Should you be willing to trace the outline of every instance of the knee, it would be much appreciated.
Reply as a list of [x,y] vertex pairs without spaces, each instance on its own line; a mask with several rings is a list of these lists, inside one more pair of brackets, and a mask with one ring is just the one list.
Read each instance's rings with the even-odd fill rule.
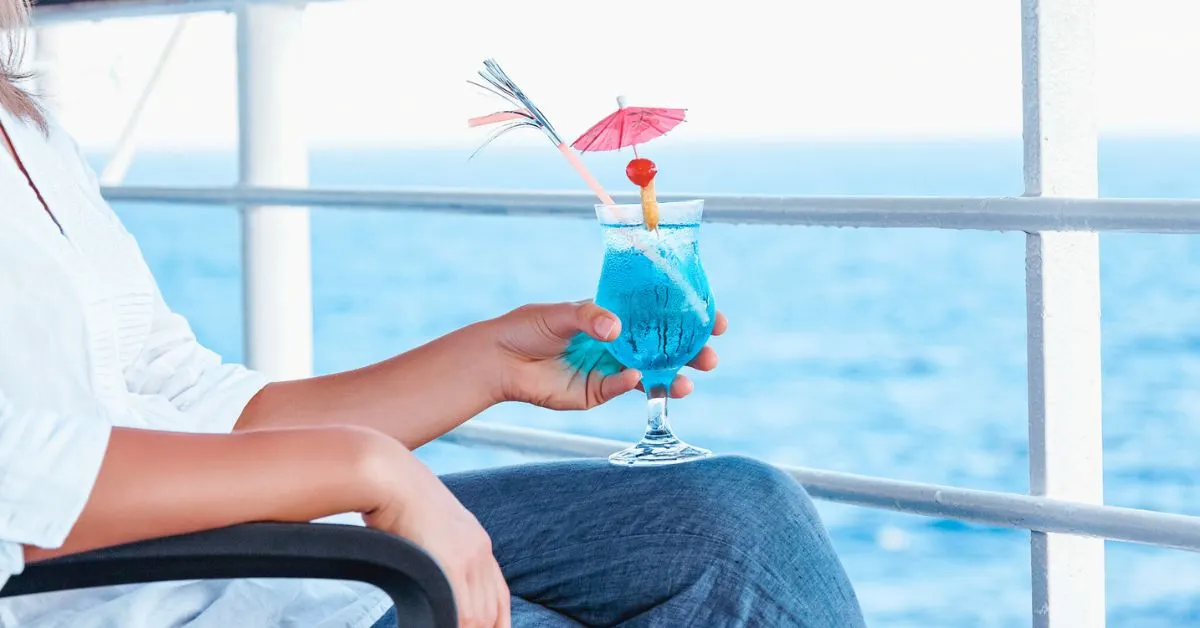
[[791,476],[769,464],[744,456],[723,456],[681,466],[680,492],[685,501],[691,501],[691,510],[705,512],[710,525],[719,526],[721,536],[762,547],[781,542],[825,542],[825,532],[813,503],[803,487]]
[[719,572],[724,583],[737,589],[733,594],[743,596],[747,578],[759,581],[759,591],[768,598],[755,601],[753,617],[775,617],[749,625],[792,625],[844,627],[862,626],[862,618],[856,596],[815,507],[805,490],[793,477],[770,465],[746,457],[721,457],[689,464],[683,482],[695,533],[713,541],[714,554],[708,557],[708,568]]
[[752,515],[774,518],[780,514],[780,508],[791,510],[798,509],[807,510],[812,508],[811,501],[802,486],[786,473],[767,463],[746,456],[721,456],[692,464],[686,480],[689,488],[696,493],[718,501],[726,508]]

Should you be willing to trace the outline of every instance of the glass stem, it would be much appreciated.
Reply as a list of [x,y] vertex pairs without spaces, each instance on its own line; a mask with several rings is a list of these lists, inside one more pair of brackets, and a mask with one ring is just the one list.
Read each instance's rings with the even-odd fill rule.
[[643,441],[658,442],[671,441],[675,439],[669,424],[667,412],[668,388],[664,385],[653,385],[648,387],[647,393],[648,421]]

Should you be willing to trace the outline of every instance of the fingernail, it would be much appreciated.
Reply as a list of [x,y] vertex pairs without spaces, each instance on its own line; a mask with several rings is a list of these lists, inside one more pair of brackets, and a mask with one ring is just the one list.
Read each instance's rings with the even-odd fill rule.
[[596,320],[594,324],[594,328],[599,338],[607,340],[615,327],[616,323],[614,319],[607,317],[601,317]]

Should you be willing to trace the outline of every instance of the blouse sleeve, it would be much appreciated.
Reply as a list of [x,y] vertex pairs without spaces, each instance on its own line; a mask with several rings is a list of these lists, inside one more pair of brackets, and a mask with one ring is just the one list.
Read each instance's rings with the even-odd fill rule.
[[[131,393],[166,400],[183,416],[154,422],[162,416],[147,416],[152,428],[196,432],[229,433],[246,405],[268,382],[267,378],[240,365],[222,362],[221,357],[198,341],[186,319],[169,308],[156,284],[153,291],[153,316],[150,334],[139,354],[125,370],[126,385]],[[65,161],[99,209],[111,213],[111,208],[101,195],[98,178],[77,143],[51,119],[51,143],[56,144]]]
[[215,353],[198,342],[185,318],[170,310],[156,289],[152,330],[143,349],[132,365],[126,369],[126,381],[131,393],[157,396],[165,399],[186,417],[186,430],[198,432],[227,433],[232,430],[246,405],[268,382],[267,378],[238,364],[226,363]]
[[77,521],[89,497],[106,451],[112,427],[109,418],[71,416],[48,411],[32,412],[14,406],[0,389],[0,587],[9,576],[22,572],[24,565],[22,545],[50,548],[60,547]]

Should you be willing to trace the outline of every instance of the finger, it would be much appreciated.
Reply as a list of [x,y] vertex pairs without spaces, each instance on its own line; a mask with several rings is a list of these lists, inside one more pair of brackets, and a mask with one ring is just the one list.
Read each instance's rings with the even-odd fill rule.
[[494,627],[496,608],[494,602],[494,583],[488,574],[482,573],[478,567],[473,566],[469,579],[472,612],[467,625],[473,627]]
[[716,368],[719,362],[717,352],[711,347],[705,345],[693,360],[688,363],[688,366],[701,371],[710,371]]
[[589,301],[555,304],[544,309],[540,314],[548,331],[555,336],[563,340],[569,340],[581,332],[601,341],[610,341],[620,333],[620,321],[615,315]]
[[463,576],[450,578],[454,594],[459,622],[459,626],[465,626],[472,613],[473,606],[472,593],[472,588],[469,584],[466,575]]
[[480,613],[478,601],[478,595],[479,589],[472,572],[468,572],[466,579],[465,596],[464,594],[463,606],[459,613],[460,628],[468,628],[476,626]]
[[501,619],[503,604],[508,598],[507,586],[493,556],[490,552],[484,558],[485,563],[480,564],[480,578],[484,586],[484,596],[482,600],[487,610],[487,614],[482,625],[493,628],[501,625]]
[[599,403],[604,403],[616,397],[627,393],[640,386],[641,373],[635,369],[627,369],[617,373],[603,377],[600,383]]
[[503,574],[498,564],[493,561],[493,565],[499,598],[499,608],[496,626],[499,628],[511,628],[511,595]]
[[712,334],[714,336],[718,336],[724,334],[728,327],[728,321],[725,315],[721,312],[717,312],[715,318]]
[[480,586],[480,601],[486,611],[479,625],[486,628],[496,628],[499,621],[499,589],[491,563],[495,562],[490,555],[486,557],[481,557],[481,561],[477,567]]
[[[683,375],[677,375],[673,381],[669,393],[670,398],[682,398],[694,391],[694,383],[687,377]],[[635,388],[640,391],[645,391],[643,385],[639,382]]]
[[671,398],[682,398],[694,391],[694,383],[686,376],[680,375],[673,380],[669,393]]

